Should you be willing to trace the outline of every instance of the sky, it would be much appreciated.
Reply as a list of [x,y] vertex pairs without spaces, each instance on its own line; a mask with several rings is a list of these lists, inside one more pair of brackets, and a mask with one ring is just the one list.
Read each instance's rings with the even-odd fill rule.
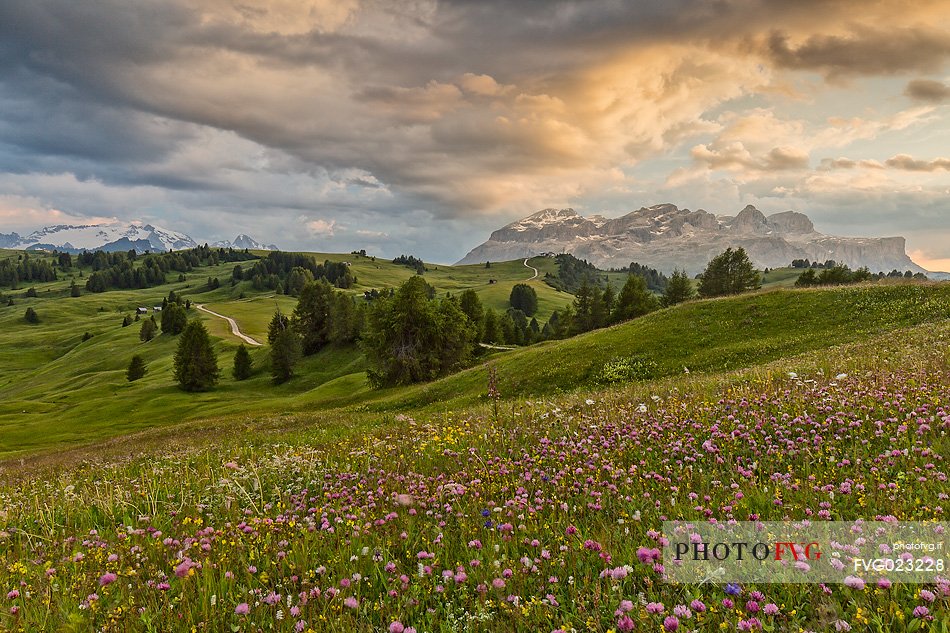
[[767,214],[791,209],[807,213],[821,232],[849,236],[905,236],[913,259],[930,270],[950,270],[950,15],[945,1],[821,0],[518,0],[0,0],[0,232],[25,232],[50,224],[142,220],[212,241],[244,233],[287,249],[342,252],[363,248],[386,257],[408,252],[434,262],[455,262],[496,228],[541,209],[572,207],[582,214],[616,216],[661,202],[730,216],[752,203]]

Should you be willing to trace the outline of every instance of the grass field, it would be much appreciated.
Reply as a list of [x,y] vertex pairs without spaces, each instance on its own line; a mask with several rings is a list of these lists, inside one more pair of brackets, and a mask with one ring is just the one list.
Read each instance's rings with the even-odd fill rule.
[[[233,413],[147,432],[63,453],[7,463],[0,471],[0,587],[0,628],[7,630],[208,631],[608,631],[735,630],[809,631],[942,631],[950,622],[947,580],[918,585],[874,580],[827,585],[679,585],[662,582],[660,525],[663,519],[855,520],[887,515],[901,521],[944,521],[946,457],[950,452],[950,333],[945,286],[896,287],[773,293],[693,304],[653,315],[669,322],[683,315],[707,320],[698,330],[715,349],[744,352],[691,372],[603,387],[576,381],[577,393],[521,397],[504,381],[498,411],[486,397],[425,409],[379,412],[363,408]],[[582,337],[558,355],[576,370],[608,356],[607,350],[663,330],[647,320]],[[744,347],[742,322],[757,311],[755,322],[779,347]],[[496,359],[502,377],[529,361],[526,350]],[[670,371],[691,344],[684,340],[671,350]],[[848,344],[832,338],[857,328]],[[808,336],[815,328],[831,328],[826,335]]]

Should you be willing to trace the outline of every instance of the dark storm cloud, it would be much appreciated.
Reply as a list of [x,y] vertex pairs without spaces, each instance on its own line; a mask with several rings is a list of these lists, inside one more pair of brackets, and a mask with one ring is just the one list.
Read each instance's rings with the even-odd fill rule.
[[914,79],[907,84],[904,94],[909,97],[916,100],[931,103],[941,103],[950,99],[950,85],[940,81],[924,79]]
[[797,45],[792,43],[788,34],[781,32],[773,32],[762,49],[778,67],[800,70],[815,70],[832,77],[855,75],[882,75],[913,71],[931,71],[941,68],[950,52],[950,40],[947,32],[925,27],[880,29],[858,28],[847,35],[814,35]]

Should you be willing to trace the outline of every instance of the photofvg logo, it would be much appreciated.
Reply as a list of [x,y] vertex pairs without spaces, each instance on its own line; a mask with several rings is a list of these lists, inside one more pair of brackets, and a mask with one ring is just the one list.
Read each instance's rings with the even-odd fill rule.
[[880,521],[859,521],[850,522],[740,522],[718,523],[664,522],[664,572],[667,582],[691,584],[709,582],[810,583],[839,583],[855,585],[871,582],[930,583],[950,572],[950,546],[947,542],[947,523]]

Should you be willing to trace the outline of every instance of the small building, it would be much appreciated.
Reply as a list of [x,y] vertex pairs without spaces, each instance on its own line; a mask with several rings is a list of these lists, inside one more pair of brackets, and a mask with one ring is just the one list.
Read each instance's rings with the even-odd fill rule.
[[148,309],[145,307],[138,307],[136,310],[137,314],[143,315],[148,313]]
[[490,285],[497,284],[497,280],[495,279],[489,279],[488,283],[489,283]]
[[162,310],[162,306],[158,305],[160,306],[154,306],[153,309],[154,312],[161,312]]

